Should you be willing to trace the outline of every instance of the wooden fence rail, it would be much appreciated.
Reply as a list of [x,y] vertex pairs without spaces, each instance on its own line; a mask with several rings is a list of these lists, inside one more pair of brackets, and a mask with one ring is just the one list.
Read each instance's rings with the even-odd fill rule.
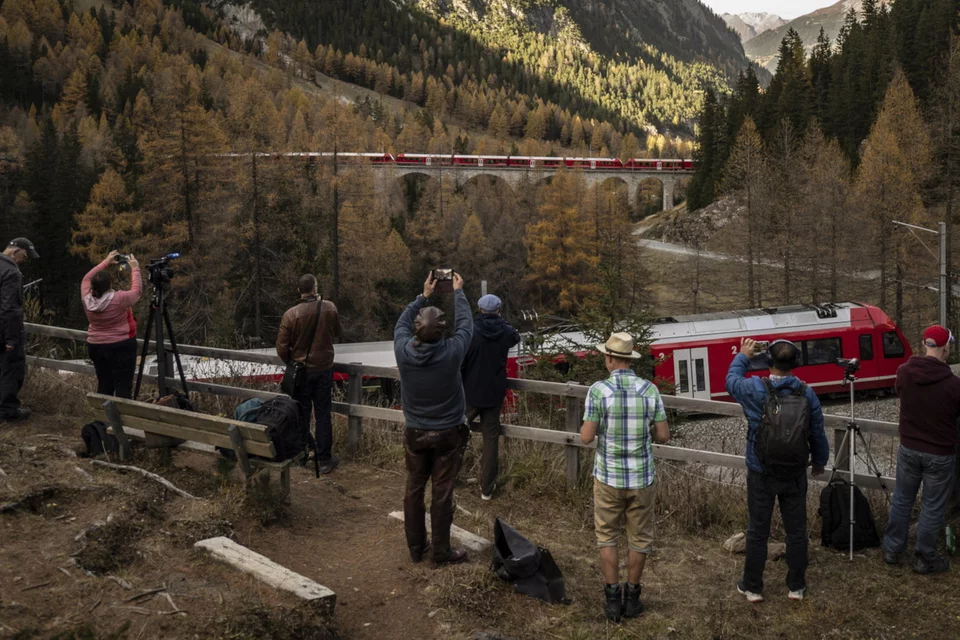
[[[594,449],[596,444],[584,445],[578,435],[583,401],[589,387],[575,382],[561,383],[510,378],[507,387],[515,391],[557,396],[566,398],[564,431],[505,424],[502,429],[504,437],[563,445],[566,450],[566,473],[568,484],[573,487],[578,482],[580,470],[579,448]],[[364,405],[362,401],[362,378],[400,379],[397,368],[336,363],[333,370],[348,375],[347,402],[333,402],[333,411],[348,418],[348,452],[355,454],[361,442],[363,418],[403,425],[403,411]],[[658,458],[737,469],[745,469],[744,456],[654,444],[654,455]],[[663,395],[664,407],[673,410],[745,418],[739,404]],[[190,345],[177,345],[181,354],[244,362],[283,366],[282,362],[276,355]],[[191,392],[244,399],[255,397],[266,400],[282,394],[202,381],[188,381]],[[33,366],[95,376],[94,366],[28,355],[27,360]],[[86,342],[86,332],[37,324],[26,324],[28,333],[54,338]],[[862,432],[888,436],[897,436],[897,424],[857,418],[855,422]],[[850,422],[849,416],[826,414],[825,427],[835,430],[835,448],[845,433]],[[883,484],[892,489],[895,484],[894,478],[855,474],[857,484],[876,488]],[[156,376],[144,375],[144,381],[153,384],[157,382]],[[167,378],[168,386],[179,387],[179,380]],[[838,475],[848,477],[847,473],[838,470]]]

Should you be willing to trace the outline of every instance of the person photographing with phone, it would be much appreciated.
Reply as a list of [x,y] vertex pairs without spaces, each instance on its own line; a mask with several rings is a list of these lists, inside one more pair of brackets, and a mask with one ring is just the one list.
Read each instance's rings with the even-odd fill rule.
[[[461,365],[472,338],[474,327],[470,306],[463,291],[464,279],[458,274],[452,273],[452,287],[454,291],[455,331],[452,337],[444,338],[447,322],[443,311],[428,302],[437,289],[438,280],[431,271],[424,282],[422,294],[407,306],[396,324],[394,334],[394,350],[400,377],[405,428],[403,437],[407,475],[404,503],[404,523],[406,540],[411,559],[415,563],[423,562],[429,551],[435,566],[465,562],[468,558],[465,550],[451,548],[450,533],[454,512],[454,484],[469,436],[465,420],[465,400],[461,375]],[[424,497],[428,480],[432,482],[431,523],[433,541],[431,546],[427,538]]]
[[763,602],[763,578],[773,510],[778,501],[786,537],[786,551],[788,599],[802,601],[806,592],[806,571],[808,564],[807,512],[807,469],[812,457],[813,476],[821,475],[829,457],[829,445],[825,432],[822,408],[815,393],[791,372],[801,365],[802,354],[796,345],[786,340],[777,340],[769,344],[763,355],[769,368],[769,377],[745,377],[751,360],[759,354],[756,340],[743,338],[739,352],[731,363],[726,379],[726,389],[742,407],[748,422],[746,451],[748,522],[743,576],[736,589],[750,603]]
[[[88,354],[95,368],[98,383],[97,393],[131,399],[137,352],[137,324],[132,307],[139,301],[142,291],[142,277],[137,259],[132,255],[124,255],[114,250],[100,263],[91,269],[83,278],[81,284],[81,297],[85,313],[89,322],[87,344]],[[129,290],[116,290],[115,285],[116,278],[111,268],[118,266],[129,268],[131,285]]]

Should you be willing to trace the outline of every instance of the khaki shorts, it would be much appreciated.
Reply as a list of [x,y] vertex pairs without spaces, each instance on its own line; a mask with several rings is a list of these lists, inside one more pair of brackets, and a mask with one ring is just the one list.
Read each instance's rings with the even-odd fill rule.
[[617,489],[594,479],[595,527],[599,547],[616,546],[623,527],[622,522],[624,518],[629,549],[639,553],[651,553],[655,534],[655,518],[654,511],[656,491],[656,483],[644,489]]

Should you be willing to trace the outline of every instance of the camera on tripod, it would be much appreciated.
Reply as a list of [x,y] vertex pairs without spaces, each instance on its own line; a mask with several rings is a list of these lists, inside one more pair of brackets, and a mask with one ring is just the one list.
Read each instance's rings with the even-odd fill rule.
[[860,360],[856,358],[846,359],[841,358],[836,360],[837,365],[844,368],[844,373],[846,381],[855,377],[855,373],[859,370],[861,365]]
[[180,257],[180,253],[171,253],[160,258],[151,260],[147,266],[148,276],[149,281],[155,288],[159,288],[163,285],[170,282],[174,275],[174,271],[170,264],[171,261]]

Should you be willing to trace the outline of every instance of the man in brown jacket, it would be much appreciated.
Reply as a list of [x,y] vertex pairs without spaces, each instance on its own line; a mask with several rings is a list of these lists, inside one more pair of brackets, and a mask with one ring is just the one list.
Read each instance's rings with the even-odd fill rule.
[[[276,346],[277,354],[285,362],[296,361],[305,363],[307,374],[306,384],[294,397],[301,405],[303,423],[309,426],[311,407],[315,411],[317,454],[321,473],[330,473],[339,463],[338,458],[332,455],[332,428],[331,413],[334,354],[334,340],[340,337],[342,330],[338,312],[334,303],[318,295],[317,280],[312,274],[302,275],[299,281],[300,302],[285,313],[281,321]],[[311,334],[310,329],[315,325],[316,332]]]

